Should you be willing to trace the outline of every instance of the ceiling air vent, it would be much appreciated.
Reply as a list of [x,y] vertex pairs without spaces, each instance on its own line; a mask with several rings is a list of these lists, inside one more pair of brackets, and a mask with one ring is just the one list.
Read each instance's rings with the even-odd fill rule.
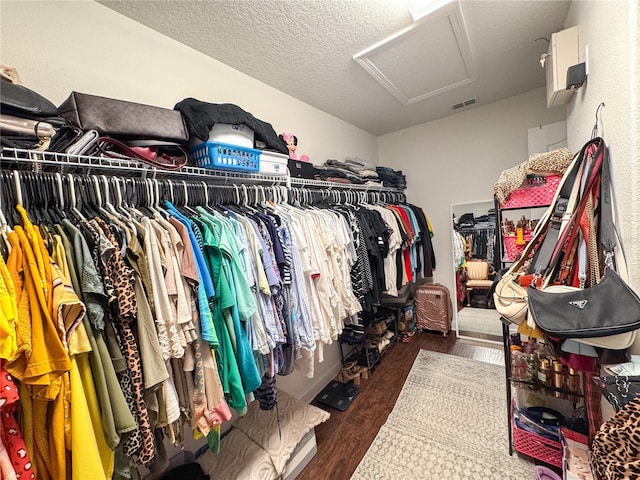
[[475,104],[477,100],[474,98],[467,100],[450,106],[454,110],[455,110],[469,106]]

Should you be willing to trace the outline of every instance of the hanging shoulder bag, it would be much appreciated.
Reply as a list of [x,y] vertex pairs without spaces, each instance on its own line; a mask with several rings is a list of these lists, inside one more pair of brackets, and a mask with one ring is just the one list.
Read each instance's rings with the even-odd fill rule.
[[[591,240],[599,245],[599,257],[604,258],[604,274],[599,281],[586,288],[574,287],[570,285],[552,285],[542,288],[530,287],[528,291],[528,306],[531,317],[542,331],[549,335],[562,338],[571,338],[586,344],[609,349],[625,349],[633,343],[636,331],[640,326],[640,298],[626,283],[616,269],[626,276],[626,266],[623,252],[618,243],[615,227],[608,150],[603,140],[598,138],[591,141],[592,165],[583,184],[586,197],[596,192],[600,207],[600,228],[596,239],[583,239]],[[586,201],[581,200],[580,205],[573,214],[569,224],[560,235],[547,272],[547,281],[562,277],[562,258],[568,255],[562,249],[573,243],[573,239],[580,229],[579,222],[585,213]],[[584,253],[578,261],[578,277],[582,284],[586,276],[586,259]],[[598,263],[596,257],[591,263]],[[597,177],[600,181],[598,189]]]
[[536,226],[531,239],[519,256],[512,264],[496,285],[493,296],[495,307],[502,317],[514,324],[520,325],[527,320],[528,307],[527,288],[533,278],[532,269],[542,250],[548,251],[548,244],[547,235],[551,236],[562,220],[562,212],[566,210],[567,199],[561,193],[566,192],[566,185],[571,184],[580,159],[577,155],[565,173],[552,202]]
[[502,317],[515,324],[519,325],[527,320],[528,305],[527,294],[527,287],[521,284],[521,279],[523,276],[523,268],[538,238],[534,234],[534,237],[527,245],[519,257],[501,278],[496,285],[493,296],[495,307]]

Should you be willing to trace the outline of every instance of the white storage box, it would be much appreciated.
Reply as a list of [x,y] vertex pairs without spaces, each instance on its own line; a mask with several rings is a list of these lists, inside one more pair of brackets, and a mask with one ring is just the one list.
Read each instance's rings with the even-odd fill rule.
[[266,175],[286,175],[287,173],[288,156],[280,153],[262,150],[260,157],[260,164],[259,173]]
[[216,123],[211,130],[209,136],[209,140],[213,142],[220,143],[248,148],[254,148],[254,133],[252,129],[242,124],[234,125],[230,124]]

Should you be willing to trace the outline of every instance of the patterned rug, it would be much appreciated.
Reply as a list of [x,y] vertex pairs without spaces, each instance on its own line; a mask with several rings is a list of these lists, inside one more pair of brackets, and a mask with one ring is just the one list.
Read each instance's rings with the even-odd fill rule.
[[351,478],[355,480],[387,479],[424,480],[468,479],[473,480],[518,480],[533,478],[533,464],[516,456],[510,457],[508,453],[508,441],[504,368],[497,365],[435,352],[420,350],[393,410]]

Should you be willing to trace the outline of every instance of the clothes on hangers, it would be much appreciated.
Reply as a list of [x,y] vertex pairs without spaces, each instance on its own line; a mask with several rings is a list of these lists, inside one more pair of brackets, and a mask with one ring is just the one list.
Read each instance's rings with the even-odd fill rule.
[[496,233],[495,224],[487,223],[489,224],[478,224],[471,226],[460,228],[456,231],[462,235],[467,246],[466,250],[469,258],[474,258],[485,259],[493,265]]
[[460,232],[454,230],[453,235],[453,256],[455,271],[458,272],[466,267],[466,254],[465,256],[466,240]]
[[[0,328],[3,333],[0,375],[18,380],[11,399],[22,409],[24,449],[38,478],[126,478],[138,464],[157,471],[169,462],[161,442],[164,435],[175,445],[182,441],[183,425],[190,425],[216,452],[220,447],[220,425],[231,418],[231,409],[242,415],[255,398],[266,408],[274,407],[276,374],[286,375],[296,369],[309,378],[314,376],[314,357],[323,362],[323,346],[337,340],[345,325],[358,322],[357,314],[380,304],[382,293],[396,294],[400,285],[430,273],[434,262],[429,225],[421,209],[405,204],[327,204],[304,206],[283,203],[229,206],[215,205],[182,206],[165,200],[161,209],[157,202],[107,210],[85,191],[81,209],[72,204],[67,215],[43,213],[34,223],[25,209],[18,205],[19,223],[5,231],[11,249],[0,264]],[[14,473],[25,466],[0,450],[0,463],[9,458]],[[1,447],[8,445],[3,424]]]

